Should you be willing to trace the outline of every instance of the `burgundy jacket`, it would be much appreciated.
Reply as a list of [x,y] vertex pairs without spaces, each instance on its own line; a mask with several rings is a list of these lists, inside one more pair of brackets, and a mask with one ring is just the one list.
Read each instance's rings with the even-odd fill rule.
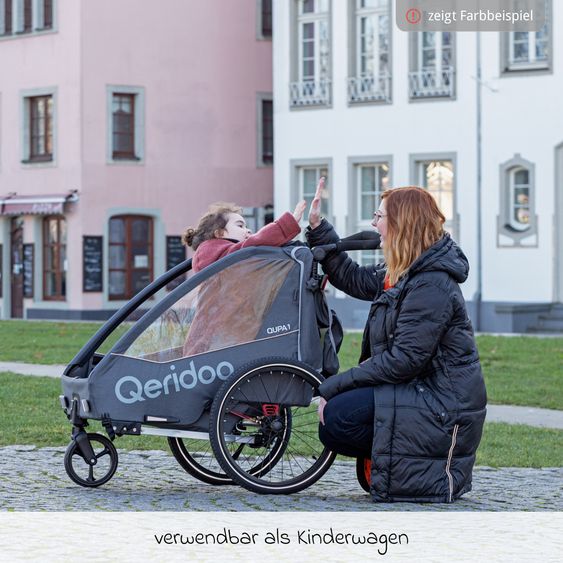
[[290,212],[286,212],[277,220],[263,227],[256,233],[244,241],[240,242],[234,242],[230,239],[212,239],[205,241],[199,245],[193,257],[192,266],[194,272],[199,271],[212,263],[229,254],[243,248],[257,246],[281,246],[290,241],[299,234],[301,230],[298,223]]

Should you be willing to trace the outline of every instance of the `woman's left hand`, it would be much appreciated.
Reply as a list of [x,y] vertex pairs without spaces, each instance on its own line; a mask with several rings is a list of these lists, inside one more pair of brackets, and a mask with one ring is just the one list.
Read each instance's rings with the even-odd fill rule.
[[313,201],[312,201],[309,213],[309,225],[312,231],[319,226],[321,222],[321,217],[320,213],[321,205],[321,199],[322,193],[324,189],[325,183],[325,178],[321,177],[318,183]]
[[318,414],[321,424],[325,425],[324,424],[324,409],[327,403],[325,399],[321,397],[319,402],[318,409]]

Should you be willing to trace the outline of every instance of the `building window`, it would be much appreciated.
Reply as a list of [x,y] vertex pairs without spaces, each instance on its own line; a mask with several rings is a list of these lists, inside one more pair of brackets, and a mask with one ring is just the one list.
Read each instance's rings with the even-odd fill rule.
[[455,89],[454,34],[447,32],[419,32],[410,34],[410,47],[411,51],[409,79],[409,94],[411,99],[419,99],[441,97],[453,97]]
[[112,133],[113,137],[112,146],[112,155],[114,159],[135,159],[135,139],[134,135],[135,131],[134,125],[135,121],[135,96],[132,94],[113,93],[112,120]]
[[0,34],[5,35],[11,35],[13,27],[12,20],[13,16],[12,5],[12,0],[0,0]]
[[523,167],[515,167],[509,171],[508,183],[509,187],[510,209],[510,226],[516,230],[523,231],[530,229],[530,177],[529,170]]
[[501,50],[503,54],[503,72],[519,71],[526,70],[544,70],[550,68],[550,64],[552,45],[552,11],[551,0],[546,0],[545,5],[545,23],[538,32],[508,32],[501,34]]
[[520,244],[521,240],[537,233],[537,219],[535,213],[535,168],[534,164],[524,159],[518,153],[512,159],[501,165],[501,190],[499,224],[499,234],[511,240],[504,239],[509,246]]
[[305,199],[307,203],[307,209],[309,209],[315,194],[318,182],[321,177],[325,177],[325,187],[322,193],[321,200],[321,215],[326,216],[330,216],[330,191],[328,173],[328,168],[321,166],[309,166],[299,168],[299,192],[297,200]]
[[32,31],[32,0],[23,0],[23,32],[28,33]]
[[[375,211],[379,208],[382,192],[389,188],[390,176],[390,166],[388,161],[374,163],[363,163],[355,165],[355,214],[356,220],[352,230],[355,232],[365,230],[372,230],[371,224],[373,220]],[[364,265],[377,263],[383,260],[382,251],[361,251],[359,262]]]
[[108,162],[138,162],[143,160],[144,156],[144,89],[135,87],[108,87]]
[[42,0],[43,12],[43,29],[51,29],[53,26],[53,0]]
[[54,107],[53,95],[49,95],[29,96],[24,98],[24,126],[25,132],[24,153],[24,162],[32,163],[39,162],[48,162],[53,160],[53,148],[54,144],[53,137]]
[[415,161],[415,170],[416,184],[429,190],[436,200],[438,205],[447,220],[443,228],[450,233],[455,240],[458,232],[457,218],[455,208],[455,188],[454,165],[453,160],[436,158],[438,159],[421,159]]
[[348,102],[358,102],[391,101],[390,47],[391,42],[390,19],[390,5],[389,0],[353,0],[354,10],[349,11],[353,16],[352,26],[353,32],[351,36],[354,43],[351,47],[354,53],[351,75],[348,79]]
[[273,166],[273,151],[273,103],[271,94],[258,95],[258,166]]
[[290,83],[290,103],[292,107],[328,105],[331,99],[330,48],[330,0],[294,0],[297,4],[297,32],[296,36],[297,44],[297,63],[292,71],[296,80]]
[[260,24],[259,37],[262,39],[271,39],[272,35],[272,0],[258,0],[259,4],[259,13],[260,15],[259,20]]
[[67,266],[66,247],[67,241],[66,222],[64,217],[53,216],[43,218],[43,295],[45,300],[65,300],[66,296],[66,276]]
[[53,0],[0,0],[0,35],[10,35],[13,33],[26,34],[53,28]]
[[128,215],[112,217],[109,222],[109,299],[114,300],[129,299],[149,284],[153,278],[153,219],[145,216]]

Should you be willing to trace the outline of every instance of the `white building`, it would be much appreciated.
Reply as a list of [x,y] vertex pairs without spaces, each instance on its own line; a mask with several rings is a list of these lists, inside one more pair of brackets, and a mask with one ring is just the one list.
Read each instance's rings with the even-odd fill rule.
[[[403,32],[395,25],[394,2],[387,0],[290,0],[274,3],[275,203],[278,210],[291,208],[299,197],[311,198],[319,175],[329,175],[324,212],[342,236],[368,227],[382,190],[389,186],[422,185],[433,191],[448,219],[447,226],[466,253],[471,265],[470,277],[462,287],[476,330],[509,332],[562,327],[563,282],[563,61],[556,55],[563,52],[563,3],[547,0],[548,20],[540,32],[521,33],[477,32]],[[347,327],[363,325],[368,305],[337,294],[333,300]]]

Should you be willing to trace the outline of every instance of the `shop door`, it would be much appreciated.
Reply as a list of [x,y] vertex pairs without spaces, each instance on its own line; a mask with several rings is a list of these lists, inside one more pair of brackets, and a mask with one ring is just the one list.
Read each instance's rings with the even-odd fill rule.
[[23,221],[19,218],[13,218],[11,221],[11,318],[23,318]]

